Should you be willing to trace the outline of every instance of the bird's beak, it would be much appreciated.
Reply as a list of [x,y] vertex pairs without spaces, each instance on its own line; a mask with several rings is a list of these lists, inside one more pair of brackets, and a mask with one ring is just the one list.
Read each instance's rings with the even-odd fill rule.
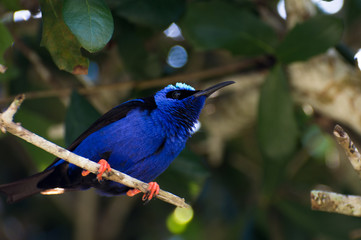
[[208,97],[213,93],[218,90],[222,88],[231,84],[236,83],[233,81],[227,81],[215,85],[204,90],[199,91],[192,95],[195,97],[205,96]]

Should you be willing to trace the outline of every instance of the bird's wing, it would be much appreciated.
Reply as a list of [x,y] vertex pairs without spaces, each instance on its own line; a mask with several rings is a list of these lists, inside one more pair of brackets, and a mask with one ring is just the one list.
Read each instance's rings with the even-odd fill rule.
[[[67,162],[59,162],[60,158],[56,158],[54,162],[46,169],[39,173],[24,179],[8,184],[0,185],[0,192],[6,193],[9,202],[15,202],[34,194],[42,192],[46,189],[50,189],[56,187],[66,187],[66,191],[80,189],[84,187],[80,182],[70,178],[67,173],[69,165]],[[147,98],[131,100],[120,105],[112,109],[97,120],[68,147],[68,150],[73,151],[85,139],[91,134],[106,126],[123,118],[132,110],[138,108],[151,111],[156,108],[154,97],[149,97]],[[62,193],[63,191],[56,193]]]
[[[130,100],[112,109],[103,115],[97,120],[86,130],[67,148],[69,151],[73,151],[81,142],[91,134],[110,124],[115,122],[125,117],[132,110],[138,108],[150,111],[156,108],[156,104],[153,95],[152,97],[142,98],[138,99]],[[54,162],[46,169],[48,169],[58,162],[59,158],[56,158]]]

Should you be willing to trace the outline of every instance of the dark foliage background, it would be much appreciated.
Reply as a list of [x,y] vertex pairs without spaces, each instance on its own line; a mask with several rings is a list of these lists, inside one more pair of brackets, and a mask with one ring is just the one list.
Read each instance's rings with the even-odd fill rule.
[[[337,14],[328,15],[315,7],[314,13],[302,18],[297,26],[290,28],[277,12],[277,1],[227,0],[222,1],[146,0],[105,1],[101,0],[30,0],[0,0],[0,64],[7,67],[6,73],[0,73],[0,100],[2,108],[6,107],[14,95],[26,92],[28,97],[15,118],[30,130],[63,146],[68,145],[101,114],[120,103],[129,99],[148,95],[171,83],[183,81],[199,89],[223,80],[236,80],[235,84],[208,101],[201,117],[202,128],[189,140],[186,148],[165,173],[157,179],[162,188],[185,198],[193,207],[193,212],[183,212],[157,199],[144,206],[139,197],[131,198],[123,196],[110,198],[97,196],[94,191],[68,193],[60,196],[35,196],[10,206],[3,197],[0,201],[0,239],[201,239],[360,239],[361,220],[354,217],[311,211],[309,204],[309,191],[315,188],[331,189],[344,194],[361,194],[360,182],[329,133],[336,121],[330,116],[314,109],[312,103],[302,104],[293,98],[289,68],[292,64],[327,55],[330,49],[356,72],[352,54],[360,45],[361,3],[357,0],[348,0]],[[19,179],[41,170],[51,163],[54,157],[8,134],[0,134],[0,184]],[[21,9],[29,9],[32,15],[28,21],[14,21],[11,14]],[[171,23],[176,23],[182,34],[169,33]],[[351,126],[350,130],[357,143],[360,137]],[[43,18],[35,17],[40,8]]]

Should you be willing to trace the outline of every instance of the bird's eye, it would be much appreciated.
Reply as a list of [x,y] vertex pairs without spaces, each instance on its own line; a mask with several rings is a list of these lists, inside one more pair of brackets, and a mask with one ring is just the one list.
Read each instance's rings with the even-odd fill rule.
[[175,99],[179,99],[181,95],[181,92],[177,91],[173,91],[172,94],[172,98]]
[[166,97],[169,98],[177,100],[181,100],[186,98],[190,96],[196,92],[197,91],[180,90],[173,90],[175,91],[171,91],[166,94]]

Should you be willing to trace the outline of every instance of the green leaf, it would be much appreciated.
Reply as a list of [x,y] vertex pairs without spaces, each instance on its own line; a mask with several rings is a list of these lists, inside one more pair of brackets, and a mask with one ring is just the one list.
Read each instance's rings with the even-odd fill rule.
[[181,0],[151,0],[153,1],[145,0],[120,0],[118,6],[116,13],[130,21],[130,22],[146,26],[149,26],[157,28],[162,28],[166,27],[173,22],[177,21],[183,13],[185,9],[185,1]]
[[311,57],[324,52],[338,43],[341,38],[343,30],[343,24],[341,20],[335,17],[327,15],[319,15],[295,26],[286,36],[277,49],[276,56],[277,54],[278,59],[285,63],[288,63],[296,61],[304,61]]
[[7,28],[0,22],[0,64],[4,64],[5,62],[3,58],[3,56],[5,52],[12,44],[13,40],[11,35]]
[[262,85],[258,114],[258,137],[262,154],[268,159],[279,161],[281,161],[288,157],[294,150],[297,144],[298,132],[297,126],[293,110],[293,103],[290,94],[290,92],[285,74],[281,66],[277,65],[272,70],[267,77],[263,86]]
[[16,11],[22,9],[21,3],[20,5],[20,0],[0,0],[0,2],[3,7],[4,8],[9,11]]
[[190,41],[195,46],[202,50],[209,50],[223,48],[228,50],[235,54],[254,55],[268,53],[273,53],[276,40],[276,35],[272,28],[245,10],[236,7],[230,4],[223,2],[197,2],[190,5],[188,10],[181,24],[182,29],[186,39]]
[[100,117],[100,113],[89,103],[87,99],[80,95],[75,91],[72,92],[70,105],[67,110],[65,122],[65,142],[68,147],[80,134],[81,134],[97,119]]
[[95,52],[101,50],[108,43],[112,36],[114,28],[113,18],[110,11],[109,7],[105,4],[103,0],[65,0],[63,8],[63,17],[66,24],[79,41],[82,47],[91,52]]
[[51,55],[53,60],[60,70],[64,70],[70,72],[74,74],[87,74],[88,65],[89,65],[88,59],[82,56],[80,49],[81,47],[78,41],[65,24],[62,18],[62,14],[61,10],[62,6],[62,1],[58,0],[42,0],[41,5],[43,24],[43,29],[42,36],[41,45],[47,48]]

